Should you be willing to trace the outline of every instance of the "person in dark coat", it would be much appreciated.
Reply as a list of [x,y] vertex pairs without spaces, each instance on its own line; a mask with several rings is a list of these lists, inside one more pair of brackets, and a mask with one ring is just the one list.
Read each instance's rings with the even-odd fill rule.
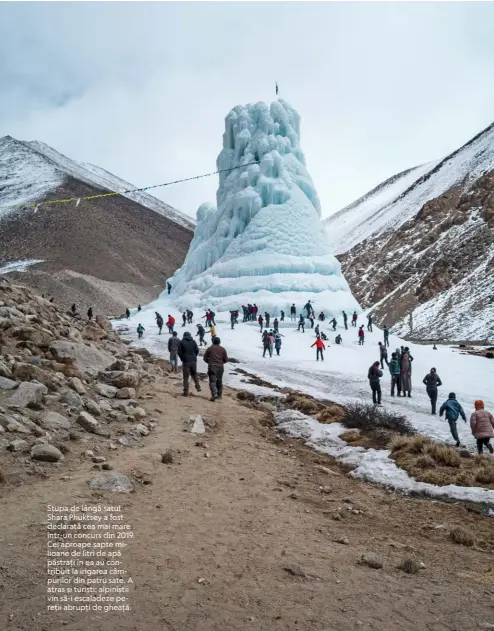
[[205,334],[206,332],[201,323],[197,324],[197,331],[196,336],[199,336],[199,344],[200,346],[204,345],[207,346],[207,344],[204,339]]
[[301,313],[300,315],[298,325],[298,330],[302,329],[302,332],[305,332],[305,319],[303,315]]
[[309,319],[311,325],[311,329],[314,328],[314,323],[315,321],[313,315],[311,315]]
[[267,327],[269,327],[270,319],[271,316],[270,315],[268,312],[265,312],[265,322]]
[[126,312],[126,318],[129,319],[131,314],[129,309],[127,307]]
[[162,333],[162,328],[164,324],[164,322],[162,317],[157,311],[155,315],[156,317],[156,323],[158,327],[159,331],[159,335],[163,334]]
[[291,321],[296,321],[296,309],[295,304],[292,304],[291,308],[290,309],[290,313]]
[[313,308],[310,300],[308,300],[308,301],[304,307],[304,308],[307,312],[307,318],[309,318],[312,312]]
[[381,405],[381,392],[380,379],[383,375],[383,374],[379,367],[379,362],[375,361],[368,371],[368,376],[369,382],[372,392],[373,403],[376,405]]
[[87,312],[87,314],[88,320],[92,320],[93,316],[93,311],[92,307],[90,307]]
[[325,319],[325,315],[323,311],[321,311],[318,317],[319,321],[323,322]]
[[187,313],[184,311],[182,314],[182,320],[183,322],[182,327],[185,327],[187,322]]
[[197,344],[188,331],[187,330],[184,334],[182,339],[179,344],[177,349],[178,355],[182,362],[183,382],[184,396],[189,396],[189,377],[192,377],[197,391],[201,392],[197,371],[197,357],[199,353],[199,349]]
[[264,322],[262,315],[259,315],[258,319],[258,323],[260,327],[260,331],[262,332],[263,328],[263,320]]
[[457,428],[457,421],[460,415],[466,424],[467,421],[465,413],[460,403],[456,400],[456,396],[454,392],[451,392],[447,401],[443,403],[440,409],[439,416],[442,417],[444,413],[448,422],[452,436],[456,442],[456,447],[460,447],[460,441]]
[[180,344],[180,340],[179,339],[176,331],[174,331],[172,335],[168,341],[168,350],[170,354],[170,362],[172,366],[174,372],[178,372],[178,348]]
[[370,333],[371,332],[373,331],[372,326],[373,321],[372,317],[373,316],[369,314],[367,318],[368,320],[367,329]]
[[277,356],[281,355],[280,354],[280,350],[282,345],[282,341],[281,339],[282,335],[277,331],[276,331],[274,336],[275,344],[275,348]]
[[411,397],[412,386],[411,375],[412,370],[411,367],[413,359],[409,353],[407,349],[403,349],[400,359],[400,365],[401,369],[400,378],[400,386],[404,396]]
[[435,368],[431,368],[430,372],[424,377],[423,382],[426,387],[426,391],[430,399],[431,405],[431,414],[436,416],[436,407],[438,396],[438,386],[442,385],[441,379],[437,373]]
[[380,357],[381,369],[385,368],[384,367],[384,361],[388,367],[389,366],[387,349],[386,348],[380,341],[379,343]]
[[384,344],[385,346],[389,347],[389,331],[386,325],[385,324],[383,328]]
[[339,345],[342,343],[342,338],[340,334],[338,334],[335,339],[335,343]]
[[215,336],[212,341],[212,344],[206,351],[203,358],[208,367],[209,386],[210,386],[211,397],[210,401],[214,402],[215,401],[222,398],[222,392],[223,386],[222,382],[224,371],[224,366],[228,361],[227,351],[221,346],[221,341],[219,337]]
[[278,332],[279,328],[279,322],[277,318],[275,318],[273,322],[273,330],[274,332]]
[[170,294],[172,287],[170,283],[168,281],[167,284],[168,295]]
[[357,322],[358,316],[355,310],[352,316],[352,325],[353,327],[357,327]]
[[143,326],[139,323],[137,328],[138,338],[141,339],[145,330]]
[[280,321],[283,322],[285,318],[285,314],[283,310],[280,310]]
[[337,322],[336,318],[333,318],[330,323],[332,324],[333,330],[334,331],[336,330]]
[[190,324],[194,323],[193,322],[193,312],[191,310],[187,309],[186,314],[187,312],[187,322]]
[[142,308],[140,304],[138,306],[138,314],[140,312]]
[[400,382],[401,367],[399,357],[395,351],[392,355],[392,358],[388,365],[391,377],[391,397],[395,397],[395,386],[397,391],[397,395],[400,396],[401,391]]
[[72,314],[74,314],[75,316],[76,310],[76,304],[74,304],[76,303],[72,304],[71,309]]
[[348,317],[345,311],[342,311],[343,318],[344,322],[344,326],[346,330],[348,330],[348,326],[347,323]]

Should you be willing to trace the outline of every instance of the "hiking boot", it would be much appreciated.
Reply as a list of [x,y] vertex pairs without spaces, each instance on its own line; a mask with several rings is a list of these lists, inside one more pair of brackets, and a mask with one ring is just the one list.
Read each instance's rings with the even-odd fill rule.
[[460,441],[457,441],[455,446],[458,448],[460,447]]
[[408,395],[408,398],[411,398],[411,393],[408,393],[407,397]]
[[214,402],[218,399],[217,398],[216,396],[212,396],[210,399],[210,402]]
[[488,444],[484,446],[488,447],[487,448],[490,454],[493,454],[494,453],[494,449],[492,445],[490,444]]
[[189,395],[189,393],[188,392],[184,392],[183,395],[184,397],[188,397]]
[[196,387],[196,391],[198,392],[201,392],[201,387]]

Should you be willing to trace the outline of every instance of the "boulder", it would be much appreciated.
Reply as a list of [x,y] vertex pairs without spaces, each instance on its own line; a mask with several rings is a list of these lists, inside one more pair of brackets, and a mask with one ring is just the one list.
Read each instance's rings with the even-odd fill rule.
[[149,435],[149,429],[144,425],[140,423],[137,424],[131,428],[131,431],[136,432],[141,435],[145,436]]
[[35,409],[41,408],[43,400],[43,395],[48,393],[48,389],[42,384],[26,382],[22,382],[16,390],[15,390],[8,403],[9,407],[21,407],[19,408],[27,407]]
[[[131,388],[125,387],[118,390],[117,390],[116,394],[116,398],[121,399],[132,399],[136,396],[136,392],[134,388]],[[0,383],[0,388],[1,386],[1,381]]]
[[96,315],[95,320],[96,324],[97,324],[105,331],[110,331],[112,328],[111,324],[109,320],[106,316],[99,314],[100,315]]
[[23,452],[28,450],[29,448],[28,443],[24,440],[20,439],[16,439],[12,441],[8,445],[7,449],[12,452]]
[[25,362],[34,366],[41,368],[42,366],[41,356],[37,355],[29,357],[26,357]]
[[30,339],[36,347],[43,349],[48,349],[52,341],[51,335],[45,330],[36,330]]
[[18,383],[10,379],[4,377],[0,377],[0,390],[12,390],[18,387]]
[[128,413],[132,415],[134,418],[138,419],[145,418],[147,415],[146,411],[143,408],[139,407],[135,407],[137,408],[128,408]]
[[128,370],[129,368],[129,362],[125,360],[119,359],[109,366],[109,371],[115,371],[124,372]]
[[132,370],[124,372],[116,378],[111,383],[119,389],[127,387],[137,389],[139,385],[139,372]]
[[77,377],[71,377],[68,383],[71,388],[80,395],[82,395],[86,394],[86,390],[81,380]]
[[15,362],[13,369],[13,375],[18,379],[22,381],[30,381],[35,380],[41,383],[51,390],[55,390],[57,386],[57,383],[51,374],[44,370],[28,363],[20,362]]
[[58,430],[62,429],[66,430],[70,429],[71,425],[70,421],[65,417],[54,411],[48,411],[39,419],[39,424],[42,428],[46,430]]
[[113,361],[113,356],[109,353],[92,345],[88,345],[81,343],[62,340],[52,343],[50,347],[50,351],[55,358],[62,363],[71,363],[76,362],[80,370],[89,372],[94,370],[101,371]]
[[30,451],[30,455],[33,460],[37,460],[47,462],[56,462],[63,459],[63,455],[61,451],[54,446],[49,444],[35,444]]
[[76,355],[74,347],[76,345],[66,341],[58,340],[50,345],[50,351],[58,363],[65,364],[70,364],[76,362]]
[[96,392],[97,393],[107,398],[114,398],[116,395],[117,391],[118,391],[116,387],[110,385],[99,383],[97,383],[94,388]]
[[205,427],[203,419],[201,415],[197,414],[198,415],[191,415],[189,418],[190,432],[196,434],[205,434]]
[[134,490],[133,484],[128,477],[117,472],[112,472],[114,473],[102,475],[89,481],[88,484],[90,488],[106,491],[115,492],[130,492]]
[[97,433],[97,430],[101,427],[98,421],[88,413],[84,411],[81,411],[77,419],[77,424],[90,433]]
[[87,400],[86,400],[84,405],[85,405],[86,410],[91,414],[95,416],[100,416],[101,414],[101,406],[93,400],[89,399]]
[[86,340],[94,341],[98,341],[105,337],[108,334],[94,321],[89,321],[84,327],[82,334],[82,338]]
[[146,359],[150,359],[152,356],[148,349],[144,348],[135,348],[134,350],[133,348],[133,353],[137,354]]
[[0,362],[0,377],[10,378],[12,377],[12,373],[10,368],[9,367],[5,362],[1,361]]
[[67,390],[62,393],[59,401],[77,409],[82,409],[84,404],[81,396],[72,390]]

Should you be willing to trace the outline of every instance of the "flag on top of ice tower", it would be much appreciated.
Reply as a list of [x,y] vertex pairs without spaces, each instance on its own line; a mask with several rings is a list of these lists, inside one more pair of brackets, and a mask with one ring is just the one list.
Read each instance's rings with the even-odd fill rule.
[[279,89],[278,84],[276,81],[276,94],[278,97]]

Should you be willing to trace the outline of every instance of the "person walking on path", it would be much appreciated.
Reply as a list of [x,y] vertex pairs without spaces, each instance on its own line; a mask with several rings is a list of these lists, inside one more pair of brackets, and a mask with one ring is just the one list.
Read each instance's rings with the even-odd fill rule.
[[185,310],[182,314],[182,320],[183,322],[182,327],[185,327],[187,323],[187,314]]
[[166,324],[168,328],[170,334],[172,334],[174,330],[175,320],[175,318],[169,314],[168,315],[168,319]]
[[368,332],[373,332],[372,326],[373,320],[372,316],[370,313],[367,318],[368,320],[367,328]]
[[308,301],[304,307],[307,313],[307,317],[308,319],[311,315],[312,311],[313,308],[310,300],[308,300]]
[[457,428],[457,421],[460,415],[466,424],[466,415],[460,403],[456,400],[456,396],[454,392],[451,392],[448,399],[442,405],[439,412],[439,416],[442,417],[444,413],[449,425],[451,433],[456,443],[456,447],[460,447],[460,441]]
[[264,322],[262,315],[259,315],[258,319],[258,323],[260,327],[260,331],[262,332],[263,328],[263,320]]
[[159,331],[159,335],[163,334],[162,333],[162,330],[164,323],[162,316],[158,313],[156,311],[156,323],[158,327]]
[[388,365],[391,377],[391,397],[395,397],[395,386],[397,391],[397,396],[400,396],[401,391],[400,380],[400,375],[401,371],[400,362],[397,353],[393,351],[392,358]]
[[186,312],[187,318],[187,322],[188,324],[192,324],[193,322],[193,313],[191,310],[187,309]]
[[137,327],[138,340],[139,339],[141,339],[145,330],[141,323],[139,323]]
[[305,332],[305,319],[303,315],[301,313],[300,315],[298,325],[298,330],[302,329],[302,332]]
[[494,418],[492,414],[484,409],[484,402],[481,400],[476,400],[474,404],[475,406],[475,411],[470,418],[470,424],[472,432],[477,442],[477,449],[479,454],[483,454],[483,447],[485,446],[492,455],[494,453],[494,449],[489,440],[494,437]]
[[321,325],[317,324],[314,330],[314,332],[317,338],[320,334],[320,326]]
[[365,340],[365,336],[364,327],[362,324],[358,331],[358,341],[359,345],[364,345]]
[[210,327],[212,323],[212,318],[210,313],[208,309],[203,317],[202,315],[202,319],[205,319],[205,323],[206,327]]
[[177,351],[179,357],[182,362],[183,380],[183,396],[189,396],[189,378],[192,377],[197,391],[201,392],[197,371],[197,357],[199,353],[199,349],[197,344],[188,331],[185,331],[182,339],[179,343]]
[[357,327],[357,322],[358,316],[355,310],[352,316],[352,325],[353,327]]
[[280,350],[282,345],[282,341],[281,339],[282,335],[277,331],[274,336],[275,344],[275,348],[277,356],[281,355],[280,354]]
[[215,336],[216,338],[216,332],[215,325],[211,324],[209,328],[208,332],[211,336],[211,341]]
[[379,361],[375,361],[368,371],[368,378],[372,393],[373,403],[376,405],[381,405],[381,393],[380,378],[384,375],[380,369],[379,365]]
[[292,304],[291,308],[290,309],[290,315],[291,321],[295,322],[296,320],[296,309],[295,304]]
[[319,361],[319,355],[321,359],[323,361],[324,361],[323,350],[327,349],[326,348],[322,340],[319,335],[316,340],[311,346],[312,347],[316,346],[316,360]]
[[138,314],[142,309],[142,308],[140,304],[138,306],[137,312],[138,310]]
[[272,351],[274,342],[274,338],[269,334],[267,330],[264,332],[263,339],[263,359],[267,353],[265,352],[269,352],[270,357],[272,357]]
[[268,312],[265,312],[265,318],[266,326],[269,327],[270,319],[271,316],[270,315]]
[[438,396],[438,386],[443,385],[440,378],[436,371],[436,368],[431,368],[430,372],[424,377],[423,382],[426,387],[426,391],[429,397],[431,404],[431,414],[436,416],[436,407]]
[[231,326],[231,330],[234,330],[235,322],[236,324],[236,319],[235,314],[238,313],[234,310],[230,311],[230,318]]
[[174,372],[178,372],[178,348],[180,344],[180,341],[178,337],[177,332],[174,331],[172,335],[168,341],[168,349],[170,356],[170,362]]
[[204,339],[205,334],[206,332],[201,323],[197,324],[197,331],[196,336],[199,336],[199,345],[202,346],[202,345],[207,346],[207,344]]
[[386,347],[380,342],[379,341],[380,358],[381,369],[385,368],[384,367],[384,361],[388,367],[389,366],[388,357],[388,353]]
[[93,311],[92,307],[90,307],[87,312],[87,314],[88,320],[92,320],[93,316]]
[[309,318],[310,323],[311,325],[311,329],[315,328],[314,327],[314,323],[315,321],[313,316],[312,314]]
[[167,283],[167,287],[168,295],[170,294],[172,287],[170,283],[168,281]]
[[273,328],[274,332],[278,332],[279,328],[279,322],[277,318],[275,318],[273,322]]
[[334,331],[336,330],[337,322],[336,318],[333,318],[330,323],[332,324],[333,330]]
[[389,347],[389,331],[386,325],[384,325],[383,331],[384,341],[384,345],[388,347]]
[[342,311],[343,318],[344,324],[345,329],[348,330],[347,319],[348,321],[348,316],[345,311]]
[[280,310],[280,322],[283,322],[285,318],[285,312],[282,310]]
[[126,318],[129,319],[131,314],[129,309],[127,307],[126,312]]
[[224,366],[228,361],[228,357],[225,348],[221,346],[221,342],[220,338],[215,336],[212,341],[212,345],[206,351],[203,358],[205,363],[208,365],[208,374],[211,397],[210,401],[213,402],[222,398]]
[[400,385],[403,396],[407,396],[411,398],[412,385],[411,378],[411,363],[413,358],[409,354],[406,350],[402,354],[400,360]]

